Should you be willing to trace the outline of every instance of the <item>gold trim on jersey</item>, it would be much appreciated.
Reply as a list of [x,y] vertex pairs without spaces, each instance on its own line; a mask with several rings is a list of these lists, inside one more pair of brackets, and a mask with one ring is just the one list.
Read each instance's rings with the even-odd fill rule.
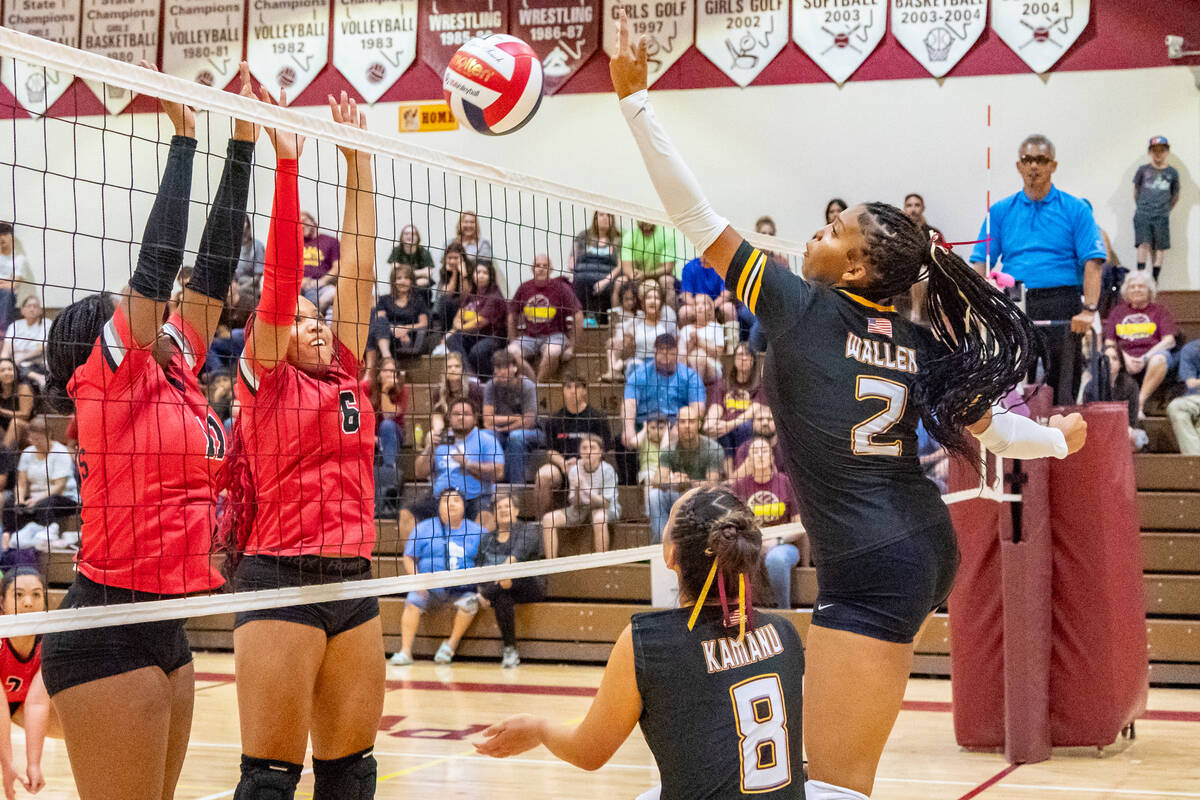
[[760,290],[766,262],[766,257],[759,249],[753,248],[740,273],[736,294],[738,298],[749,308],[751,312],[755,314],[757,301]]
[[896,307],[893,305],[886,306],[876,303],[842,288],[837,289],[846,297],[859,304],[878,311],[892,313],[897,313]]

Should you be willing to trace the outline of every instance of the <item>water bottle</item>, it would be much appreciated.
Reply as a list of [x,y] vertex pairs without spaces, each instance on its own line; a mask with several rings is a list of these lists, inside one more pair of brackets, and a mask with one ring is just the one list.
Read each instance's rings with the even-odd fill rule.
[[421,449],[423,445],[424,433],[422,426],[418,423],[415,427],[414,432],[414,443],[415,449]]

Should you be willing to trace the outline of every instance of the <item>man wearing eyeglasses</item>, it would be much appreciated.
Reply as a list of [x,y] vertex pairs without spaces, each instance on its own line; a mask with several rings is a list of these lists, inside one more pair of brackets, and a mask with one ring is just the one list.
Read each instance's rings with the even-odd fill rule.
[[1033,320],[1062,323],[1046,328],[1047,382],[1054,386],[1055,403],[1071,403],[1078,390],[1082,364],[1081,337],[1092,326],[1098,306],[1106,248],[1090,208],[1083,201],[1055,187],[1051,179],[1057,167],[1055,147],[1047,137],[1035,134],[1022,141],[1016,166],[1023,179],[1024,189],[991,205],[989,221],[985,221],[978,239],[991,239],[975,246],[970,261],[982,272],[987,264],[1001,262],[1003,271],[1024,284],[1027,313]]

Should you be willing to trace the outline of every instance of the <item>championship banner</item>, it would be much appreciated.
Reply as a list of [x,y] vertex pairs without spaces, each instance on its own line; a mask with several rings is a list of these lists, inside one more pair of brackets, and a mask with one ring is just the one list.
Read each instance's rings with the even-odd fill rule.
[[276,99],[281,89],[286,89],[289,103],[295,100],[322,70],[328,61],[328,32],[330,13],[330,0],[254,0],[250,13],[248,34],[247,57],[251,73]]
[[619,8],[623,5],[629,19],[632,38],[635,45],[642,35],[648,36],[648,86],[652,86],[694,43],[695,0],[677,0],[665,2],[622,2],[618,0],[604,0],[604,14],[603,49],[611,57],[617,53],[617,21],[619,17]]
[[1035,72],[1043,73],[1049,70],[1078,38],[1088,24],[1090,13],[1090,0],[1042,0],[1034,3],[1024,0],[992,0],[991,27],[1008,46]]
[[492,33],[508,33],[507,13],[509,0],[422,0],[418,32],[420,59],[441,78],[455,52],[470,39]]
[[[79,39],[81,0],[47,0],[43,2],[19,4],[13,0],[9,0],[2,22],[5,27],[73,47],[78,47]],[[17,102],[30,113],[41,115],[66,92],[75,78],[68,73],[36,67],[7,58],[0,60],[0,81],[14,96]]]
[[788,39],[788,0],[699,0],[697,9],[696,40],[697,49],[738,85],[744,87],[751,83],[782,50]]
[[836,83],[843,84],[877,47],[886,32],[888,11],[886,0],[794,0],[792,36],[797,45]]
[[544,94],[553,94],[589,59],[600,45],[600,22],[602,14],[600,0],[511,0],[510,17],[510,32],[530,45],[542,61]]
[[243,49],[243,28],[245,0],[169,0],[164,6],[164,28],[163,69],[166,73],[205,85],[223,88],[236,76]]
[[892,33],[905,49],[935,77],[943,77],[953,68],[976,42],[986,26],[987,0],[891,0],[891,23]]
[[[83,20],[80,39],[80,49],[100,54],[123,62],[137,64],[141,59],[157,65],[160,0],[83,0],[82,8]],[[133,99],[133,93],[123,87],[107,86],[97,81],[86,81],[88,85],[111,114],[121,113]]]
[[333,62],[335,67],[368,103],[374,103],[399,79],[416,58],[418,0],[390,0],[384,4],[376,0],[334,0],[333,41]]

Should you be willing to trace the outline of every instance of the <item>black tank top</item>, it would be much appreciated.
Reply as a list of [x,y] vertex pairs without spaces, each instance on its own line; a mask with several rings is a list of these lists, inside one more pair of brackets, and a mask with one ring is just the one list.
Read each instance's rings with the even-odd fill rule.
[[631,620],[637,682],[643,705],[640,726],[658,765],[662,781],[661,800],[718,800],[751,796],[765,800],[804,800],[801,733],[803,648],[793,626],[782,616],[755,611],[755,628],[738,644],[738,630],[725,628],[719,608],[706,606],[692,631],[686,627],[691,608],[636,614]]

